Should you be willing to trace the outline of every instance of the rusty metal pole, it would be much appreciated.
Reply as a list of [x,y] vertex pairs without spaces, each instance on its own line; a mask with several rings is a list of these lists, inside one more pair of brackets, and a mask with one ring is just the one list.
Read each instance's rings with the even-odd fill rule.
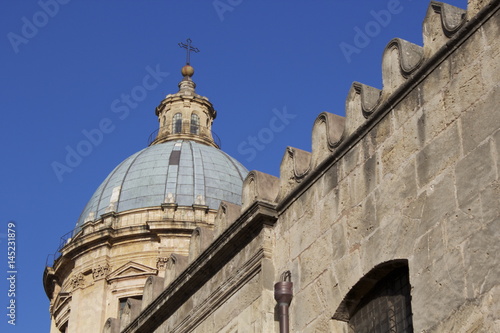
[[289,306],[293,297],[293,284],[291,281],[291,275],[290,271],[285,271],[281,276],[281,281],[274,285],[274,297],[278,304],[278,314],[280,329],[280,333],[289,333]]

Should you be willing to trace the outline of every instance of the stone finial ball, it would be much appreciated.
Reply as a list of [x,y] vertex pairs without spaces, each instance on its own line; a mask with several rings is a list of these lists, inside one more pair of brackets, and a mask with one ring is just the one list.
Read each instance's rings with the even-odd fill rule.
[[182,67],[181,72],[183,76],[188,76],[190,77],[194,75],[194,69],[193,67],[189,65],[184,65],[186,66]]

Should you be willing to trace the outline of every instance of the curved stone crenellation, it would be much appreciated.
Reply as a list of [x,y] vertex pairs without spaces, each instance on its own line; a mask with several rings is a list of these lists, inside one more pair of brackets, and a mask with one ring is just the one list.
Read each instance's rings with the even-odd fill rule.
[[259,201],[275,204],[277,199],[280,188],[280,182],[279,178],[273,176],[265,173],[253,170],[249,172],[243,184],[242,199],[242,204],[241,211],[243,212],[249,208],[254,202]]
[[198,227],[193,230],[191,237],[189,249],[189,262],[191,262],[198,257],[200,253],[204,251],[213,240],[213,232],[211,228],[203,227]]
[[426,14],[423,24],[423,32],[424,50],[425,58],[429,58],[434,54],[462,27],[466,20],[466,11],[462,9],[443,3],[435,1],[431,1]]
[[[299,149],[288,147],[282,160],[280,168],[279,189],[274,201],[278,202],[288,194],[327,158],[332,155],[343,142],[353,139],[353,135],[375,114],[384,111],[384,103],[396,93],[405,88],[405,83],[418,73],[425,63],[440,49],[446,46],[447,42],[462,28],[467,18],[467,11],[441,2],[431,1],[423,22],[423,34],[424,46],[420,46],[399,38],[395,38],[389,41],[383,52],[382,61],[382,78],[383,86],[382,90],[357,82],[353,83],[346,97],[345,112],[346,118],[326,112],[320,113],[316,119],[312,131],[312,154]],[[252,202],[259,200],[258,189],[263,183],[272,184],[260,178],[265,178],[264,174],[252,171],[245,182],[243,189],[243,204],[242,211],[251,206]],[[469,0],[469,6],[473,6],[477,2],[481,2],[480,6],[484,7],[484,1],[478,0]],[[271,199],[268,194],[267,201]]]
[[287,147],[280,166],[280,189],[278,197],[278,200],[285,197],[288,194],[290,190],[294,188],[296,183],[300,182],[309,172],[311,165],[311,153],[297,148]]
[[345,121],[345,117],[326,112],[323,112],[319,114],[314,123],[312,133],[312,158],[311,162],[312,164],[311,169],[315,169],[319,164],[337,148],[341,142],[344,133]]
[[214,238],[218,237],[224,230],[238,218],[241,212],[241,206],[225,201],[221,201],[217,214],[214,221]]
[[424,61],[423,56],[423,49],[422,47],[399,38],[393,38],[387,45],[384,51],[382,59],[382,75],[383,89],[382,94],[383,98],[386,98],[400,88],[421,65]]
[[450,37],[464,24],[466,17],[466,10],[444,3],[439,2],[435,1],[431,1],[429,8],[430,9],[432,8],[436,13],[440,14],[441,21],[444,34],[448,37]]

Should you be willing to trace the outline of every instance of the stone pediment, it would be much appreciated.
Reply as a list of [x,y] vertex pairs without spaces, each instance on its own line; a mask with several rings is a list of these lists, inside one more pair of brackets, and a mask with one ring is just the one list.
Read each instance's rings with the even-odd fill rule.
[[66,292],[62,292],[58,294],[54,303],[52,306],[53,311],[56,312],[60,311],[65,305],[69,305],[70,302],[72,297],[70,293]]
[[131,261],[120,267],[107,276],[107,281],[110,282],[120,279],[127,279],[141,277],[146,277],[152,275],[157,275],[157,269],[141,264]]

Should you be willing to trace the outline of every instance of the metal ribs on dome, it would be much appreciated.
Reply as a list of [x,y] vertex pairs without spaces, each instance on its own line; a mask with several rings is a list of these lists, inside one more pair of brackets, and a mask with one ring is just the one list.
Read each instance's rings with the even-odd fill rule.
[[77,223],[77,229],[86,222],[95,220],[105,213],[113,212],[117,213],[139,208],[158,207],[165,203],[175,203],[180,206],[204,205],[211,209],[218,209],[222,200],[240,205],[241,201],[242,184],[248,172],[245,167],[236,160],[219,149],[192,141],[186,140],[177,140],[150,146],[129,157],[114,169],[98,188],[84,209]]

